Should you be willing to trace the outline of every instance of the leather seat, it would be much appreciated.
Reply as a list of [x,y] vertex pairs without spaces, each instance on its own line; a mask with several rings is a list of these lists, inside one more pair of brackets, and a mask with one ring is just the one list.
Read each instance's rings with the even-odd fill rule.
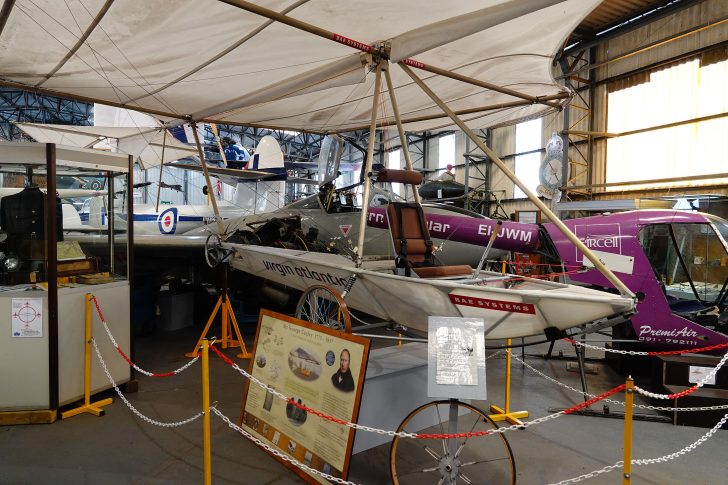
[[417,276],[423,278],[430,278],[460,276],[471,276],[473,269],[468,265],[450,266],[439,266],[433,255],[433,244],[426,223],[422,206],[416,203],[394,202],[388,206],[387,211],[388,222],[396,255],[395,262],[396,271],[407,276],[412,276],[412,271]]

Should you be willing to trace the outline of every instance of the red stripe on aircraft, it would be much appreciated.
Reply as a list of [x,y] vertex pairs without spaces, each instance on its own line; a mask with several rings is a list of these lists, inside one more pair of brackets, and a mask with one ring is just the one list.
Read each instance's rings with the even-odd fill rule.
[[528,314],[535,314],[535,306],[532,304],[497,300],[451,294],[449,294],[450,301],[456,305],[476,307],[493,310],[510,312]]

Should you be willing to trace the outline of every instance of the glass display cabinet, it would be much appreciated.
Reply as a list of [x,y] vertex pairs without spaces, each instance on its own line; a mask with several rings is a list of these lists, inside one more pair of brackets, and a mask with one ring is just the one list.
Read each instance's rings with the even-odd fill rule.
[[[0,316],[0,424],[55,421],[58,408],[84,397],[84,366],[86,294],[95,296],[116,341],[125,352],[131,353],[131,288],[133,261],[133,226],[126,223],[133,220],[132,194],[126,189],[133,186],[133,160],[127,155],[53,144],[0,142]],[[128,383],[132,377],[130,367],[118,355],[106,334],[94,305],[92,305],[92,333],[116,383]],[[97,358],[91,355],[91,394],[112,387]]]

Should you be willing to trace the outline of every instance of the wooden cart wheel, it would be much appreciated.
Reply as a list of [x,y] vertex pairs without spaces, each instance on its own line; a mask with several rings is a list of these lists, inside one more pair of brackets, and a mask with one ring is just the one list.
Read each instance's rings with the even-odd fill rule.
[[216,234],[212,233],[206,238],[204,251],[205,259],[207,263],[210,268],[215,268],[220,263],[223,258],[220,237]]
[[332,287],[327,285],[315,285],[310,287],[303,293],[298,302],[295,315],[299,319],[322,325],[349,333],[351,333],[351,323],[348,308],[346,304],[338,291]]
[[[501,432],[487,435],[462,438],[436,439],[419,439],[394,437],[390,450],[390,472],[394,484],[485,484],[516,484],[516,470],[512,451],[506,438]],[[398,431],[418,433],[449,434],[490,431],[498,427],[485,413],[471,405],[454,399],[433,401],[420,406],[409,414],[398,427]]]

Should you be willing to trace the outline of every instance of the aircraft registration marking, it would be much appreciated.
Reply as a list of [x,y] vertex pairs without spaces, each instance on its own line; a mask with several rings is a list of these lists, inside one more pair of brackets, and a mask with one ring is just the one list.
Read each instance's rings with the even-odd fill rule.
[[535,315],[535,307],[533,304],[489,299],[476,297],[464,296],[450,293],[449,297],[452,303],[458,305],[476,307],[494,310]]

